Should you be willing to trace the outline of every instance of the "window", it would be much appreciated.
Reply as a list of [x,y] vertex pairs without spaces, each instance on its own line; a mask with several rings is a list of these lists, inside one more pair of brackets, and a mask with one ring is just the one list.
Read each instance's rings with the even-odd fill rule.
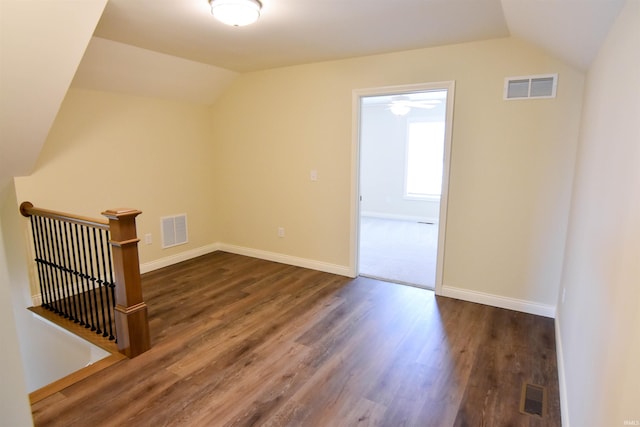
[[445,122],[409,122],[408,124],[405,186],[405,197],[418,199],[433,198],[440,198],[441,194],[443,169]]

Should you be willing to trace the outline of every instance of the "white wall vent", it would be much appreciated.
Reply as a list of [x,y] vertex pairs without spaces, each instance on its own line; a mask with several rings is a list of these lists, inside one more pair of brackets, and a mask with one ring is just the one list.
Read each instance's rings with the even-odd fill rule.
[[179,215],[163,217],[161,219],[162,247],[167,248],[178,245],[184,244],[188,242],[187,223],[187,219],[186,214],[181,214]]
[[508,100],[538,98],[555,98],[556,93],[558,74],[547,74],[545,75],[537,75],[518,77],[511,77],[505,78],[504,93],[504,99]]

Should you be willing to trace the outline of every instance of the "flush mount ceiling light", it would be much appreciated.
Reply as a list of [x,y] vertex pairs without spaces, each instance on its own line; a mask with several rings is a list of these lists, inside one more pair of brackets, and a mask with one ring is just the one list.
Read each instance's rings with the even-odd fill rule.
[[211,12],[216,19],[228,25],[235,26],[243,26],[248,25],[254,22],[259,18],[262,5],[259,0],[210,0]]

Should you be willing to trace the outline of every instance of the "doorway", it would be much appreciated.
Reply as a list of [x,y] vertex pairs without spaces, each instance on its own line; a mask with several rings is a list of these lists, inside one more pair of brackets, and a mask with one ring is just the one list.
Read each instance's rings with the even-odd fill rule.
[[444,258],[444,248],[454,82],[438,83],[370,89],[353,92],[357,121],[356,133],[357,173],[355,264],[357,274],[387,281],[438,290],[442,285],[442,270]]

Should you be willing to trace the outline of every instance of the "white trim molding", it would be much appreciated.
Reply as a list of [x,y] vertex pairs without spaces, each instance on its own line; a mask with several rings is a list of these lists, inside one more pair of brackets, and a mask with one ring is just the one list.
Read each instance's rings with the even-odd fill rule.
[[556,310],[555,306],[524,300],[476,291],[448,286],[444,285],[438,295],[491,306],[513,310],[546,317],[555,318]]
[[569,427],[570,425],[568,402],[565,373],[565,369],[560,322],[560,315],[557,315],[554,322],[555,330],[555,334],[557,362],[560,401],[561,423],[562,427]]
[[249,248],[221,243],[219,243],[219,250],[232,253],[251,257],[310,269],[340,275],[350,277],[354,277],[351,273],[351,269],[347,266],[328,263],[320,261],[296,257],[288,255]]
[[425,222],[437,224],[440,218],[434,217],[417,216],[401,215],[369,211],[362,211],[361,214],[362,217],[366,217],[380,219],[398,220],[405,221]]
[[37,307],[42,305],[42,294],[40,293],[38,293],[31,296],[32,304],[33,307]]
[[146,263],[140,265],[140,271],[142,274],[175,264],[210,253],[218,251],[222,251],[285,264],[336,274],[349,277],[354,277],[351,273],[349,267],[340,265],[286,255],[278,253],[238,246],[218,242],[187,251]]
[[149,262],[140,264],[140,272],[142,274],[162,268],[210,253],[219,250],[220,243],[214,243],[190,250]]

